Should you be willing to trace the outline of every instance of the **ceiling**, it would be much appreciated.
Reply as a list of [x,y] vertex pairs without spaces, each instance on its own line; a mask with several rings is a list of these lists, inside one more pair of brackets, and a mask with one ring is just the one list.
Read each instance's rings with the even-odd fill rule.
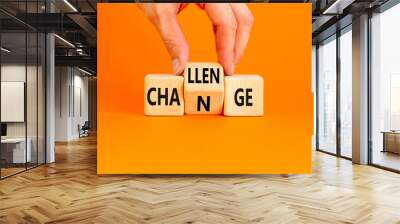
[[[56,65],[61,65],[78,66],[96,74],[97,64],[96,60],[97,56],[97,0],[91,0],[0,0],[0,22],[2,34],[2,46],[12,50],[10,53],[2,54],[4,60],[16,61],[26,55],[28,59],[36,55],[37,47],[36,41],[31,40],[38,34],[35,33],[53,32],[57,34],[55,41]],[[25,31],[29,32],[25,36]],[[36,34],[29,34],[31,32]]]

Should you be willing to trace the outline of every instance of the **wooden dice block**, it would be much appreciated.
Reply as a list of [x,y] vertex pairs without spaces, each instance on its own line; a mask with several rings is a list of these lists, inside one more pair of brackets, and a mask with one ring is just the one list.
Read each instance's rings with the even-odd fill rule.
[[264,110],[264,92],[263,88],[264,84],[262,77],[257,75],[235,75],[231,76],[225,76],[225,98],[224,115],[229,116],[263,116]]
[[217,63],[187,63],[184,72],[184,86],[185,108],[185,114],[221,114],[223,110],[224,90],[224,73],[223,69],[221,65]]
[[144,102],[145,100],[144,111],[145,115],[164,116],[182,116],[184,113],[183,85],[184,81],[182,76],[170,75],[154,75],[153,74],[145,76],[145,83]]

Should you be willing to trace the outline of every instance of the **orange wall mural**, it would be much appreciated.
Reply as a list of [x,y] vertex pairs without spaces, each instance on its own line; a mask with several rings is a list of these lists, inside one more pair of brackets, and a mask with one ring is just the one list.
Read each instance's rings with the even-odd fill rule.
[[[313,102],[311,66],[311,4],[280,4],[254,3],[248,4],[254,16],[254,24],[247,49],[236,69],[236,74],[260,74],[264,80],[264,117],[227,117],[220,115],[187,115],[180,117],[152,117],[144,115],[144,78],[146,74],[172,74],[171,61],[158,33],[134,3],[118,4],[103,3],[98,5],[98,150],[97,157],[99,174],[198,174],[233,173],[237,174],[252,173],[311,173],[311,156],[313,125]],[[196,5],[190,5],[177,16],[190,46],[190,61],[199,61],[210,62],[217,61],[212,26],[204,11],[198,9]]]

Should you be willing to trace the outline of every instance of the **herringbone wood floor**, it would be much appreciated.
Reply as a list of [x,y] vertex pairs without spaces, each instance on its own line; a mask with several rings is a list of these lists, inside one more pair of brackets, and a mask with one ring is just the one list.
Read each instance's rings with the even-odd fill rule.
[[102,176],[96,175],[96,139],[92,137],[80,141],[57,145],[57,163],[40,167],[7,179],[0,181],[0,223],[174,223],[352,223],[400,223],[400,175],[371,167],[352,165],[351,162],[318,152],[314,154],[314,171],[312,175],[291,175],[287,176],[271,175],[233,175],[139,176],[130,175]]

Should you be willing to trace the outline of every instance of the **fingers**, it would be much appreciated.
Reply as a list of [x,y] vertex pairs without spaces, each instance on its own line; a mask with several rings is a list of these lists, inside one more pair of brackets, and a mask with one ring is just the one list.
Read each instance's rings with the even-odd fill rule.
[[154,25],[158,31],[171,57],[173,69],[176,74],[180,74],[183,72],[185,64],[187,63],[189,55],[189,48],[187,42],[178,22],[176,17],[178,12],[182,9],[180,4],[174,3],[153,4],[147,3],[142,3],[139,7],[143,10],[150,20]]
[[[224,68],[226,74],[233,74],[236,65],[242,56],[247,46],[253,22],[253,17],[251,12],[244,3],[203,3],[198,6],[205,10],[214,27],[216,48],[218,60]],[[177,20],[177,14],[187,6],[187,4],[171,3],[156,4],[152,3],[140,3],[139,6],[145,13],[149,19],[154,25],[158,31],[172,59],[173,68],[175,73],[180,74],[183,72],[185,64],[187,63],[189,55],[189,48],[183,33]]]
[[234,55],[237,24],[235,16],[230,4],[212,3],[208,3],[203,7],[214,26],[215,34],[216,49],[218,56],[218,60],[224,68],[226,74],[233,74],[235,65],[234,61],[235,57]]
[[248,41],[250,36],[251,29],[253,24],[253,16],[251,12],[245,3],[231,3],[232,10],[234,13],[237,23],[237,27],[235,44],[234,53],[234,64],[238,64],[247,46]]
[[190,4],[188,3],[181,3],[180,2],[179,7],[177,14],[178,14]]

